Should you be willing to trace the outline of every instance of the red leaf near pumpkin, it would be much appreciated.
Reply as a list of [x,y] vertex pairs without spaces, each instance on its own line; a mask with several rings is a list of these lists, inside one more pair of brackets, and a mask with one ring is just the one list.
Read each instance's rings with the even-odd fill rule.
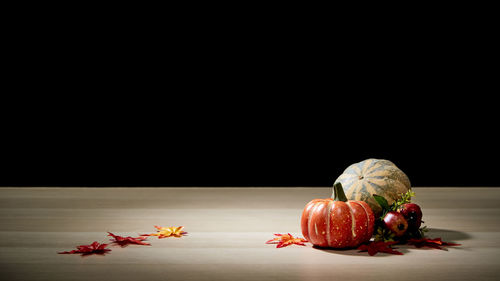
[[370,256],[373,256],[380,252],[398,255],[403,255],[403,253],[395,250],[390,246],[397,243],[396,241],[388,242],[379,241],[375,242],[376,241],[372,241],[370,242],[362,245],[357,248],[362,252],[367,251]]
[[110,239],[112,242],[121,246],[124,247],[129,244],[147,245],[151,245],[150,243],[144,242],[142,242],[148,238],[144,236],[134,237],[129,236],[125,237],[116,235],[110,232],[108,232],[108,236],[112,236],[112,239]]
[[83,245],[77,246],[77,250],[73,250],[69,251],[59,252],[59,254],[83,254],[81,255],[99,254],[103,255],[107,252],[112,250],[111,249],[107,249],[108,244],[101,244],[96,241],[89,245]]
[[424,238],[418,239],[412,238],[414,239],[409,239],[406,244],[413,245],[418,248],[426,247],[430,248],[439,249],[443,249],[442,246],[460,246],[461,244],[452,243],[446,242],[441,240],[441,238],[433,238],[435,239],[429,238]]
[[289,233],[287,234],[275,234],[273,235],[278,236],[273,239],[267,241],[266,244],[277,244],[276,248],[280,248],[288,246],[294,244],[303,246],[307,246],[303,243],[308,241],[302,238],[298,238],[294,237]]

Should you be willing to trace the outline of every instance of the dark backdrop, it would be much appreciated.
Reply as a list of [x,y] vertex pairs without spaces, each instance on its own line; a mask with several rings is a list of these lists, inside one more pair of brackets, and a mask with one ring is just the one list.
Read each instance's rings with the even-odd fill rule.
[[[350,164],[369,158],[389,159],[407,173],[414,186],[500,186],[498,174],[498,153],[495,120],[488,111],[470,115],[466,109],[470,103],[454,110],[442,111],[447,101],[429,106],[427,99],[414,109],[409,108],[407,100],[395,105],[386,103],[377,96],[367,99],[353,94],[350,100],[335,100],[334,94],[314,97],[257,95],[248,94],[246,101],[236,101],[231,97],[189,97],[184,99],[152,98],[104,101],[98,97],[81,96],[78,107],[68,103],[39,108],[36,102],[7,117],[15,121],[4,126],[0,185],[5,186],[331,186],[336,177]],[[355,103],[366,102],[364,106]]]
[[469,21],[445,20],[443,24],[429,22],[429,26],[400,26],[389,21],[384,28],[363,24],[352,31],[346,27],[353,24],[351,20],[333,28],[329,17],[318,17],[308,26],[294,18],[285,21],[271,16],[275,21],[256,21],[253,15],[236,25],[236,19],[216,21],[214,17],[198,23],[186,16],[166,24],[164,15],[149,18],[143,27],[124,13],[124,19],[114,21],[106,12],[102,21],[65,13],[66,20],[35,11],[44,18],[33,21],[23,8],[21,15],[6,32],[6,54],[0,106],[0,186],[331,186],[336,177],[350,164],[372,157],[392,160],[409,176],[414,186],[500,186],[499,167],[497,102],[489,95],[498,92],[495,73],[490,71],[495,48],[486,23],[474,29]]

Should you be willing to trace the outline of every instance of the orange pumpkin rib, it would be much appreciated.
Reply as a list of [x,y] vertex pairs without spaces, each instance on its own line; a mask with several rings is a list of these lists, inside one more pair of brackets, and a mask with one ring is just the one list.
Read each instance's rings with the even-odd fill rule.
[[334,201],[331,213],[331,220],[330,222],[332,226],[332,247],[337,248],[343,248],[348,247],[352,239],[351,228],[352,230],[352,218],[350,214],[350,210],[346,203],[341,201]]
[[368,227],[367,223],[367,215],[365,210],[358,202],[354,201],[350,201],[346,203],[351,207],[352,216],[354,217],[352,233],[353,235],[352,241],[350,247],[354,247],[360,244],[365,241],[366,237],[366,231]]
[[[363,234],[361,239],[360,240],[359,244],[369,241],[373,233],[373,223],[371,222],[374,222],[373,214],[371,211],[372,217],[370,217],[370,215],[367,210],[369,207],[366,203],[361,201],[356,201],[358,202],[354,202],[360,207],[360,212],[362,212],[364,216],[363,217],[363,221],[365,222],[365,226],[363,230],[362,231]],[[366,208],[363,205],[363,204],[366,205]]]
[[370,207],[366,202],[362,201],[356,201],[356,203],[360,205],[364,210],[366,214],[367,218],[366,220],[368,229],[365,232],[365,236],[362,242],[366,242],[370,240],[372,236],[374,231],[374,227],[375,217],[373,212]]
[[301,228],[303,237],[307,240],[310,241],[309,236],[308,238],[307,225],[307,220],[306,218],[309,212],[309,208],[310,204],[309,202],[304,209],[302,213],[301,220]]
[[311,210],[314,206],[317,203],[318,199],[316,199],[309,202],[304,209],[301,220],[301,225],[302,233],[305,239],[311,242],[308,230],[309,218],[312,213],[311,214]]
[[308,229],[309,236],[312,242],[313,240],[314,244],[322,247],[326,247],[328,246],[325,235],[326,233],[326,206],[325,201],[321,201],[323,202],[319,202],[311,209],[312,215],[309,216]]
[[333,224],[331,222],[331,213],[334,206],[333,204],[333,200],[328,200],[327,206],[326,209],[326,237],[327,245],[328,247],[332,247],[333,242],[332,229]]

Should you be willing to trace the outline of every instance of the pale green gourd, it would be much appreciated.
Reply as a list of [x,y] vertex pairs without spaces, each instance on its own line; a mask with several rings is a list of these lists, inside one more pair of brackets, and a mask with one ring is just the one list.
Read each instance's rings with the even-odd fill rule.
[[387,200],[389,205],[398,199],[411,188],[410,182],[405,173],[398,168],[395,164],[390,161],[381,159],[368,159],[351,165],[336,179],[335,183],[340,182],[342,185],[346,196],[349,200],[364,201],[371,207],[376,217],[380,216],[381,212],[381,207],[375,200],[372,195],[375,194],[382,196]]

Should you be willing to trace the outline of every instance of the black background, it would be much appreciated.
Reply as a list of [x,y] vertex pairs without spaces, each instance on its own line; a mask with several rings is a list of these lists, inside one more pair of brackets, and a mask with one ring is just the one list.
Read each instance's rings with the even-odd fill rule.
[[[335,101],[334,95],[309,99],[298,95],[296,100],[287,96],[277,98],[249,94],[245,107],[230,103],[226,97],[214,102],[212,95],[208,98],[190,97],[184,101],[146,98],[125,104],[107,100],[105,105],[97,106],[103,99],[92,98],[75,107],[70,104],[60,104],[35,111],[31,107],[7,117],[18,121],[4,127],[2,157],[2,177],[0,183],[4,186],[331,186],[336,177],[350,164],[372,157],[391,160],[409,175],[413,186],[500,186],[497,176],[498,139],[487,114],[470,116],[465,109],[442,112],[440,106],[409,109],[403,104],[376,103],[378,96],[366,100],[354,94],[352,99]],[[360,99],[369,105],[358,106]],[[377,108],[387,106],[381,114]]]
[[400,29],[386,21],[380,29],[370,26],[354,27],[357,32],[349,32],[346,24],[334,28],[322,17],[306,26],[298,22],[286,24],[278,20],[258,24],[254,21],[238,24],[232,19],[197,22],[187,20],[164,23],[153,18],[141,25],[134,21],[118,21],[105,17],[71,22],[73,15],[68,13],[64,18],[45,18],[40,21],[19,21],[8,29],[7,73],[0,108],[1,119],[0,186],[330,186],[348,165],[369,158],[389,159],[407,173],[413,186],[500,186],[498,174],[498,132],[497,102],[490,93],[498,92],[496,78],[490,70],[492,45],[485,29],[471,29],[467,23],[408,26]]

